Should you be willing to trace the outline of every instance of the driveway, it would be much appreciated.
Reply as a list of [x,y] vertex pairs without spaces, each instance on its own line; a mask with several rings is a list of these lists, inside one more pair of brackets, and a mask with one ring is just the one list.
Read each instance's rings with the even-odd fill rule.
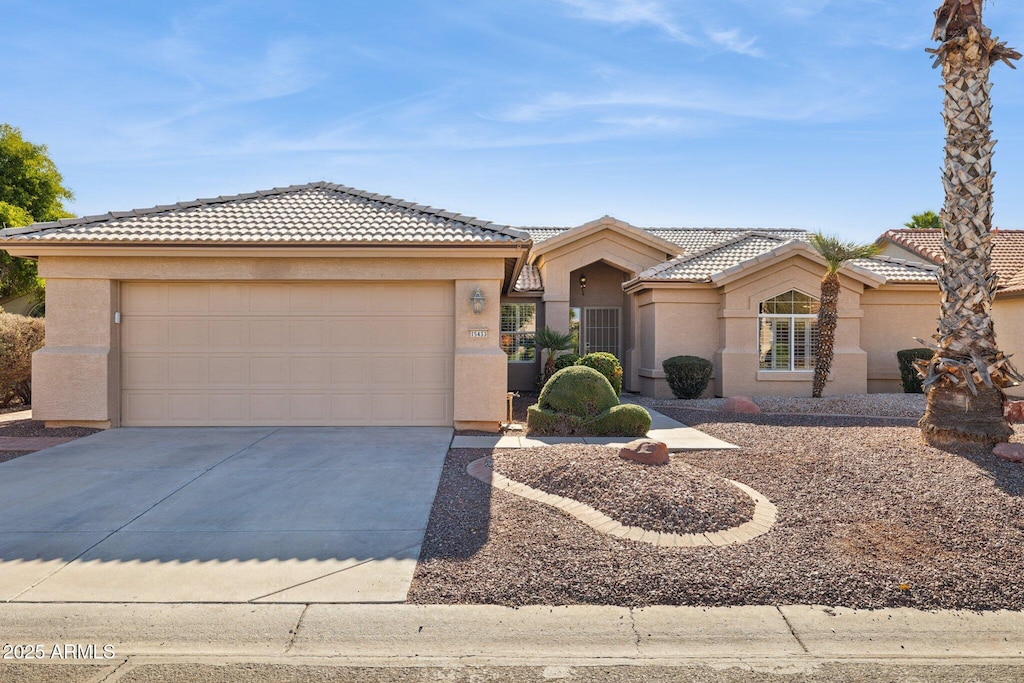
[[110,430],[0,464],[0,601],[203,602],[403,602],[409,588],[452,430],[447,428],[154,428]]

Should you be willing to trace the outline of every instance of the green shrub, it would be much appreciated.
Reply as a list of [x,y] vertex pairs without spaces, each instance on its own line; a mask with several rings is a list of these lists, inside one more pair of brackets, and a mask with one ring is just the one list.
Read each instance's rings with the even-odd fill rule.
[[588,367],[595,369],[607,378],[615,392],[616,396],[621,395],[623,371],[620,362],[613,354],[604,352],[597,352],[588,354],[582,357],[577,361],[576,365]]
[[666,360],[661,364],[670,388],[675,397],[681,399],[695,399],[700,397],[706,390],[713,373],[713,364],[708,360],[694,356],[676,356]]
[[571,353],[558,356],[555,361],[554,366],[556,372],[571,366],[575,365],[580,358],[579,354]]
[[914,360],[929,360],[933,357],[934,353],[931,349],[925,348],[914,348],[897,351],[897,356],[900,372],[902,385],[904,393],[923,393],[923,379],[918,376],[918,372],[914,364]]
[[594,418],[585,422],[583,426],[587,434],[597,436],[613,436],[642,437],[646,435],[650,429],[652,421],[650,414],[641,406],[632,404],[622,404],[613,407]]
[[591,368],[579,366],[573,366],[555,373],[545,385],[540,394],[538,404],[543,409],[575,415],[582,418],[589,418],[597,415],[615,405],[619,402],[608,380],[599,372]]
[[546,410],[535,404],[527,408],[527,423],[530,433],[535,435],[558,436],[570,436],[578,433],[583,423],[583,418],[570,414]]
[[4,313],[0,315],[0,407],[6,407],[19,397],[25,405],[31,404],[31,385],[32,353],[44,345],[45,324],[42,319]]

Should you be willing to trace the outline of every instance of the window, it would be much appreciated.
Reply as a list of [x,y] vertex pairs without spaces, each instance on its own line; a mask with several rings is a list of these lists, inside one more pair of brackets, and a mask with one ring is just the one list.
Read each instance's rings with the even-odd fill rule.
[[786,293],[760,303],[758,342],[759,347],[760,369],[772,371],[810,371],[814,369],[818,343],[817,315],[820,303],[814,297],[795,290]]
[[513,304],[501,304],[501,345],[507,356],[509,362],[534,362],[536,358],[535,343],[535,336],[536,328],[535,319],[536,305],[532,303],[517,303]]

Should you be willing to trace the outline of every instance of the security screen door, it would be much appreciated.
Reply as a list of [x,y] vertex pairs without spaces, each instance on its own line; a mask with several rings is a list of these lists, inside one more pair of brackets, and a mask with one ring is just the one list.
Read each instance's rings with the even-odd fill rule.
[[589,307],[583,309],[582,333],[583,341],[581,353],[588,353],[605,352],[610,353],[621,359],[620,349],[621,345],[621,307]]

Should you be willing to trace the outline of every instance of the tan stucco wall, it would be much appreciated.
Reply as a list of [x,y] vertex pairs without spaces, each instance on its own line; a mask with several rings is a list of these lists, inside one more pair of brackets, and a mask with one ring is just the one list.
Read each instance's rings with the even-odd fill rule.
[[921,347],[921,343],[914,340],[915,336],[930,342],[936,330],[939,305],[937,286],[917,285],[887,285],[875,290],[867,289],[861,299],[861,305],[864,311],[862,327],[862,346],[868,354],[868,391],[874,393],[883,392],[900,393],[902,388],[896,354],[899,350]]
[[[993,306],[993,320],[999,347],[1006,353],[1014,355],[1012,359],[1018,371],[1024,373],[1024,296],[1008,297],[1001,297],[997,296]],[[1024,398],[1024,385],[1008,389],[1006,393],[1013,398]]]
[[[646,291],[636,296],[639,318],[639,389],[643,395],[665,398],[674,397],[663,376],[662,363],[668,358],[679,355],[694,355],[713,361],[719,345],[718,316],[720,305],[720,292],[710,285],[696,285],[685,288],[662,288]],[[713,381],[707,394],[713,393]]]
[[[590,281],[591,272],[601,273],[596,264],[600,264],[610,271],[609,280],[618,279],[619,284],[647,269],[665,261],[675,255],[609,227],[589,233],[539,256],[536,263],[541,272],[545,288],[544,300],[547,325],[564,333],[569,332],[569,310],[572,305],[597,305],[589,302],[597,299],[597,280],[592,291]],[[628,299],[623,299],[623,350],[624,390],[639,391],[639,349],[634,345],[636,322],[635,311]],[[578,270],[586,270],[588,277],[587,295],[579,297]],[[578,300],[586,302],[582,304],[571,303]]]
[[[34,355],[34,415],[46,421],[118,426],[120,418],[120,396],[118,330],[114,323],[120,281],[192,281],[196,280],[247,281],[357,280],[378,281],[443,280],[454,282],[455,310],[454,416],[456,428],[497,429],[504,416],[507,370],[506,356],[500,348],[499,321],[504,258],[442,256],[405,258],[397,251],[390,257],[289,258],[285,257],[227,258],[41,256],[38,270],[48,281],[46,346]],[[488,300],[482,315],[473,314],[468,300],[477,285]],[[485,338],[470,338],[469,329],[487,329]]]

